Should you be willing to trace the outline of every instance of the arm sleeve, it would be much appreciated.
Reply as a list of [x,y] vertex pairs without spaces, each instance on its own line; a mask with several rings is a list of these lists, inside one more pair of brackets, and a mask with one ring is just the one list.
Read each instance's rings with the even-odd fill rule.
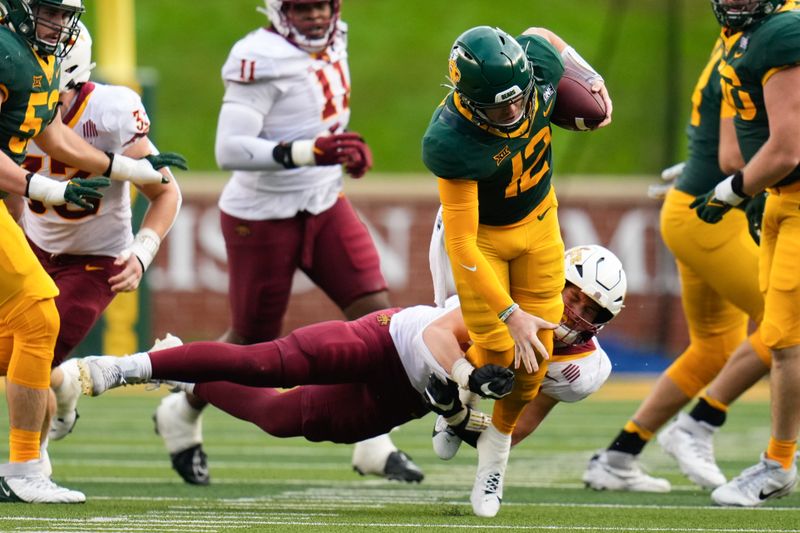
[[492,267],[477,246],[477,232],[479,224],[477,182],[462,180],[448,180],[439,178],[438,182],[439,192],[442,208],[446,245],[453,269],[464,269],[461,273],[474,293],[480,296],[497,315],[514,303],[512,299],[497,277]]
[[260,137],[263,127],[264,118],[274,103],[277,93],[269,88],[267,84],[245,85],[230,83],[227,88],[218,120],[215,147],[215,154],[218,166],[225,170],[284,170],[283,165],[275,161],[272,154],[278,142]]

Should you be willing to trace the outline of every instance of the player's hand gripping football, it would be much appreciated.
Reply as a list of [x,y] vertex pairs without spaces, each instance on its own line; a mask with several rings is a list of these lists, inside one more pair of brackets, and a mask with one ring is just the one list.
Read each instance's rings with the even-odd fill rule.
[[110,186],[110,180],[104,177],[86,178],[77,178],[67,181],[58,181],[33,173],[26,175],[27,184],[25,196],[32,199],[40,201],[47,206],[60,205],[71,203],[86,209],[92,208],[92,204],[87,201],[88,198],[102,199],[103,195],[98,189]]
[[559,325],[547,321],[526,312],[518,307],[505,321],[515,345],[514,369],[523,365],[528,373],[536,372],[539,368],[537,357],[537,353],[544,359],[549,359],[550,355],[536,334],[542,329],[555,329]]
[[106,152],[110,159],[109,166],[104,175],[114,180],[125,181],[140,185],[169,182],[169,178],[157,170],[165,167],[172,166],[188,170],[186,159],[180,154],[169,152],[148,155],[140,159],[135,159],[119,154]]

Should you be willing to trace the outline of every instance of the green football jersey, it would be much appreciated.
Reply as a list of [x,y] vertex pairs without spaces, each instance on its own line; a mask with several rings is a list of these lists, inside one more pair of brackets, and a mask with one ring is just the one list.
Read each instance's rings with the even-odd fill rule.
[[564,70],[560,55],[550,43],[538,36],[521,36],[516,39],[525,50],[533,66],[535,90],[532,96],[533,114],[516,131],[506,134],[489,127],[480,127],[470,120],[471,113],[460,102],[458,96],[451,92],[435,111],[423,139],[422,148],[423,162],[432,173],[443,179],[464,179],[478,181],[479,223],[496,226],[515,223],[527,216],[543,199],[549,191],[551,178],[551,137],[550,116],[556,100],[556,89]]
[[689,143],[689,153],[683,173],[676,181],[675,187],[679,190],[695,196],[702,194],[712,189],[726,176],[719,167],[718,155],[719,145],[721,101],[721,88],[718,67],[724,49],[722,39],[717,39],[708,62],[704,68],[695,86],[691,100],[692,104],[691,115],[687,131]]
[[60,70],[54,56],[39,57],[24,39],[5,26],[0,26],[0,55],[3,59],[0,63],[0,125],[0,149],[18,164],[22,163],[25,157],[29,140],[39,134],[43,128],[51,122],[56,113],[59,93]]
[[[787,10],[768,16],[744,31],[726,37],[726,48],[719,70],[721,74],[723,97],[738,111],[734,120],[739,145],[745,161],[749,161],[769,137],[769,126],[764,99],[763,83],[777,71],[785,67],[800,64],[800,11]],[[800,166],[775,185],[783,186],[800,180]],[[795,3],[789,2],[786,7],[793,7]]]

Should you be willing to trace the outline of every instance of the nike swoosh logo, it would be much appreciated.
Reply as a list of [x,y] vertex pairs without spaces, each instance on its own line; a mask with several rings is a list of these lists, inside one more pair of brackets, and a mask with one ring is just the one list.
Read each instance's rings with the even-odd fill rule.
[[469,271],[473,272],[477,271],[477,265],[469,266],[460,263],[460,266]]
[[549,206],[544,212],[539,215],[537,215],[537,219],[540,221],[542,221],[546,214],[548,213],[552,206]]
[[86,264],[84,267],[85,271],[89,272],[90,271],[95,271],[104,270],[104,267],[94,266],[95,265]]
[[765,493],[762,489],[759,493],[759,499],[761,500],[765,500],[775,494],[788,488],[792,483],[790,483],[772,491]]
[[0,489],[5,496],[5,497],[9,498],[11,497],[11,493],[10,489],[6,484],[4,480],[0,480]]
[[547,108],[545,109],[543,113],[543,117],[547,117],[551,110],[555,99],[551,99],[551,100]]
[[734,59],[737,59],[743,56],[743,53],[741,52],[735,52],[733,56]]

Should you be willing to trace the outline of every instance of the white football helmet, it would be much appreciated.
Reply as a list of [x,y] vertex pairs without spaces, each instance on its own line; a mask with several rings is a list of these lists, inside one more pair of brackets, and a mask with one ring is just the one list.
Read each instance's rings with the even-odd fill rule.
[[71,49],[61,62],[61,68],[60,91],[64,91],[75,88],[79,84],[89,81],[91,71],[97,64],[91,61],[92,57],[92,39],[88,30],[82,22],[78,22],[78,26],[80,31]]
[[323,37],[313,39],[306,36],[291,24],[286,14],[287,7],[292,4],[305,4],[318,2],[321,0],[265,0],[265,8],[256,8],[267,16],[275,30],[285,38],[299,47],[311,53],[321,52],[329,45],[335,35],[340,13],[340,0],[330,0],[332,14],[327,31]]
[[585,294],[599,305],[601,309],[594,321],[590,323],[575,312],[566,304],[564,310],[565,319],[557,328],[554,333],[555,340],[567,345],[575,345],[585,343],[598,332],[604,325],[618,314],[624,306],[624,299],[627,287],[626,277],[621,261],[609,250],[599,245],[587,245],[570,248],[565,255],[565,273],[566,281],[576,286]]

